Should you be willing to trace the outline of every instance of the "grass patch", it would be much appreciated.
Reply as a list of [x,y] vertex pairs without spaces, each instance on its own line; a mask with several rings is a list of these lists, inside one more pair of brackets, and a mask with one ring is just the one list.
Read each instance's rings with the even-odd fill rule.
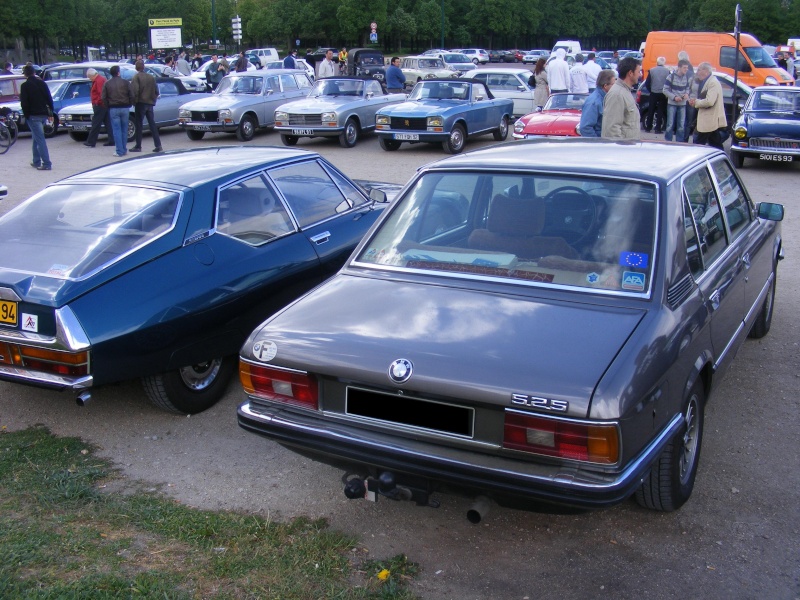
[[405,599],[413,597],[405,586],[418,568],[401,555],[381,561],[360,561],[356,539],[329,529],[325,520],[298,518],[284,524],[240,513],[203,511],[186,507],[160,494],[141,491],[131,493],[103,492],[104,486],[119,476],[109,463],[94,456],[94,449],[77,438],[57,438],[44,428],[36,427],[0,436],[0,598],[75,599],[135,598],[200,599],[280,598]]

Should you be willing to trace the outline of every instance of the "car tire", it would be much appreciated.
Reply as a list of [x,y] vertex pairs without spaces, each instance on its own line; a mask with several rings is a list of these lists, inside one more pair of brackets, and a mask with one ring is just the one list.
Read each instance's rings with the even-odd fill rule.
[[735,166],[739,169],[743,168],[745,159],[744,155],[738,152],[730,151],[731,159]]
[[342,148],[351,148],[355,146],[359,137],[359,127],[356,119],[351,117],[346,122],[343,130],[339,137],[339,143]]
[[85,142],[88,138],[88,132],[79,132],[69,131],[69,135],[71,139],[77,142]]
[[205,132],[201,131],[187,130],[186,132],[189,139],[193,141],[197,141],[202,140],[205,134]]
[[501,120],[501,122],[497,130],[493,131],[493,137],[495,141],[503,141],[507,139],[509,128],[509,122],[508,118],[505,114]]
[[54,137],[57,134],[59,125],[59,119],[57,114],[53,116],[53,124],[50,126],[45,125],[44,130],[44,136],[49,139]]
[[297,143],[299,138],[296,136],[281,134],[281,138],[282,142],[285,146],[295,146]]
[[[133,116],[131,116],[128,121],[127,139],[127,143],[134,142],[135,138],[136,129],[135,124],[135,120]],[[141,126],[144,127],[144,125]]]
[[455,124],[452,129],[446,141],[442,142],[442,146],[445,152],[452,154],[459,154],[463,149],[466,142],[466,131],[463,125],[459,124]]
[[399,149],[401,145],[401,142],[394,140],[384,138],[380,138],[379,142],[382,149],[386,151],[395,151]]
[[755,339],[763,338],[770,331],[772,318],[774,310],[774,303],[777,279],[777,271],[773,268],[773,278],[768,291],[758,315],[749,332],[748,337]]
[[257,124],[252,115],[244,115],[241,120],[237,129],[236,133],[238,140],[245,142],[252,140],[255,134]]
[[476,65],[480,64],[479,63],[479,60],[476,58],[475,58],[471,61]]
[[683,411],[683,421],[677,433],[664,449],[639,488],[635,493],[636,502],[644,507],[654,510],[670,512],[679,508],[691,497],[699,462],[704,424],[704,394],[702,384],[698,380],[689,392]]
[[142,378],[142,383],[149,400],[157,407],[167,411],[179,414],[197,414],[213,406],[224,394],[237,364],[237,356],[214,359],[172,371]]

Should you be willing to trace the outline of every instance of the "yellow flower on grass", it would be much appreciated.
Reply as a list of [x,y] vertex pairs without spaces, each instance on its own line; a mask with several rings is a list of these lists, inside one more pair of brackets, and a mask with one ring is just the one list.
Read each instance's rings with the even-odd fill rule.
[[377,578],[382,581],[383,581],[387,580],[390,575],[390,571],[386,569],[382,569],[377,575]]

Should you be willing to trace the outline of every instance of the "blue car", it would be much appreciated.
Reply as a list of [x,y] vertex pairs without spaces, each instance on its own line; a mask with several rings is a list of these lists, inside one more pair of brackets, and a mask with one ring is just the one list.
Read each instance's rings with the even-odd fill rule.
[[0,218],[0,380],[76,393],[79,404],[88,400],[90,387],[140,377],[149,398],[155,405],[172,412],[191,414],[204,410],[218,401],[236,368],[236,356],[247,335],[259,322],[336,272],[385,206],[386,192],[378,189],[367,192],[314,152],[274,147],[212,147],[121,161],[67,178],[48,187]]
[[[46,82],[50,90],[54,105],[54,118],[52,126],[45,126],[45,137],[52,138],[58,131],[59,125],[58,110],[77,104],[81,104],[89,101],[91,86],[90,80],[83,78],[78,79],[62,79],[50,80]],[[12,117],[16,122],[20,131],[29,131],[19,101],[3,104],[12,110]]]
[[744,107],[744,112],[734,126],[730,151],[732,160],[739,168],[743,167],[745,158],[752,158],[774,162],[791,162],[800,158],[800,88],[784,86],[761,86],[755,88]]
[[513,108],[513,100],[495,98],[482,80],[463,79],[432,79],[418,82],[405,102],[381,109],[376,115],[376,131],[383,149],[389,151],[397,150],[403,142],[417,143],[424,142],[441,143],[446,153],[456,154],[462,151],[468,137],[492,133],[496,141],[506,140]]

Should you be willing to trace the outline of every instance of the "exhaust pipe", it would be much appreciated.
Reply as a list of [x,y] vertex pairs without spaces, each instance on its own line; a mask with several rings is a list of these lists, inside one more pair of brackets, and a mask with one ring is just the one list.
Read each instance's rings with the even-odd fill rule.
[[91,393],[88,391],[82,391],[76,398],[76,404],[81,407],[85,406],[91,399]]
[[478,496],[467,512],[467,518],[470,523],[475,524],[480,523],[485,516],[489,513],[492,503],[490,499],[484,496]]

